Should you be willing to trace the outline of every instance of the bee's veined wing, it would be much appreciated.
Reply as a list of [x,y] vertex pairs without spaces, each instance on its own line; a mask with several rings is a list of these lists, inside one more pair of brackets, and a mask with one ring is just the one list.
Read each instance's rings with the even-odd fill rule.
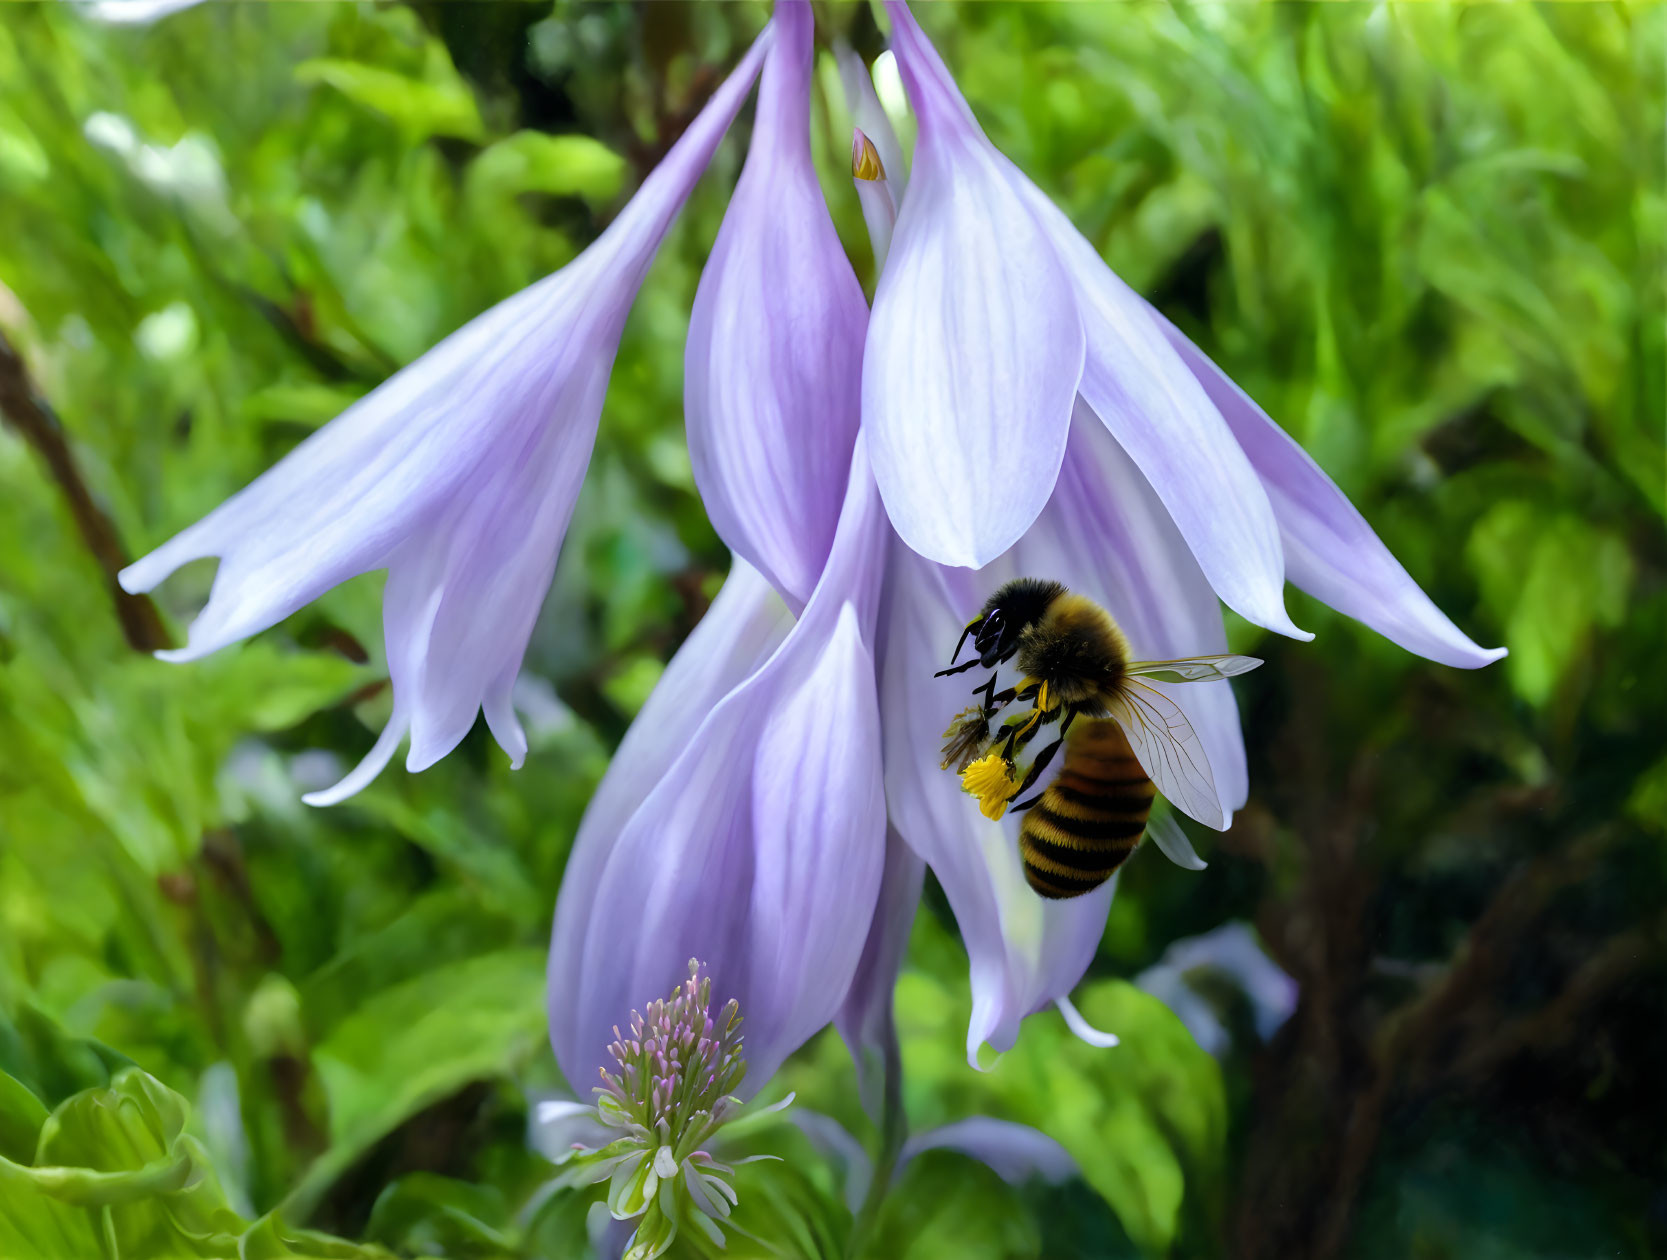
[[1172,660],[1131,662],[1125,666],[1125,673],[1132,676],[1149,676],[1166,683],[1173,683],[1224,679],[1249,672],[1263,663],[1259,658],[1230,654]]
[[1207,864],[1197,855],[1190,841],[1172,813],[1156,814],[1148,820],[1146,832],[1163,854],[1176,864],[1184,869],[1196,871],[1206,869]]
[[1184,713],[1166,694],[1135,679],[1127,679],[1108,708],[1112,717],[1119,723],[1139,763],[1152,780],[1158,792],[1186,814],[1215,829],[1225,830],[1227,823],[1201,741]]

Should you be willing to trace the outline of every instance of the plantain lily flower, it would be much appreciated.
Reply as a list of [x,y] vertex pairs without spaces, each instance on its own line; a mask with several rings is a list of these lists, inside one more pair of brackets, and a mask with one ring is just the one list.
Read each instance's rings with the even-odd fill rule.
[[[1087,1026],[1068,998],[1092,961],[1115,878],[1085,896],[1040,899],[1026,884],[1018,855],[1018,818],[988,818],[941,762],[944,725],[969,703],[963,678],[937,676],[991,592],[1016,577],[1052,578],[1101,605],[1117,619],[1135,660],[1225,654],[1221,604],[1297,638],[1282,608],[1287,557],[1292,579],[1398,642],[1446,664],[1485,665],[1499,655],[1471,644],[1427,599],[1320,469],[1204,357],[1118,280],[1062,215],[990,146],[904,4],[890,4],[896,51],[921,127],[908,183],[870,84],[843,66],[862,125],[852,148],[858,194],[881,271],[867,327],[848,311],[843,272],[818,246],[785,257],[779,288],[837,275],[820,304],[800,293],[791,300],[810,336],[864,338],[860,421],[848,458],[838,444],[816,447],[825,470],[844,469],[843,509],[820,576],[806,602],[802,579],[823,547],[825,492],[795,510],[790,488],[816,467],[793,461],[750,502],[735,491],[749,432],[761,452],[850,431],[831,375],[805,376],[777,355],[714,391],[727,323],[767,335],[724,295],[757,290],[748,242],[708,266],[711,328],[691,329],[690,373],[714,373],[690,395],[691,440],[726,470],[702,485],[739,559],[706,622],[673,659],[586,813],[556,908],[548,988],[552,1039],[569,1080],[584,1079],[604,1051],[595,1030],[619,1019],[621,994],[658,991],[693,954],[711,961],[714,993],[739,999],[755,1024],[746,1090],[756,1091],[784,1056],[832,1018],[853,1050],[868,1104],[894,1046],[891,999],[925,864],[948,894],[970,959],[969,1061],[1012,1046],[1025,1018],[1054,1004],[1076,1035],[1101,1046],[1113,1035]],[[1160,792],[1207,826],[1224,830],[1248,796],[1246,757],[1235,699],[1226,680],[1173,685],[1152,679],[1194,731],[1206,792],[1182,792],[1164,765],[1144,765]],[[1202,866],[1178,827],[1156,845],[1183,867]],[[765,241],[781,230],[742,201],[730,213]],[[804,62],[783,52],[777,83],[808,92]],[[769,142],[792,163],[809,156],[776,132]],[[853,361],[849,345],[826,348],[819,367]],[[794,396],[795,380],[832,382],[812,399]]]
[[[1412,650],[1445,664],[1476,668],[1503,654],[1478,648],[1432,605],[1320,468],[1185,338],[1118,280],[1058,210],[988,143],[905,5],[893,2],[894,46],[921,133],[907,186],[859,136],[852,163],[882,268],[864,358],[863,424],[892,527],[878,653],[888,816],[894,831],[930,866],[947,894],[968,952],[974,1001],[966,1051],[976,1066],[981,1045],[1010,1048],[1027,1016],[1054,1003],[1079,1037],[1109,1045],[1116,1037],[1088,1027],[1068,1000],[1100,941],[1116,880],[1073,900],[1043,901],[1023,881],[1015,817],[991,820],[940,762],[944,727],[971,699],[961,679],[937,676],[964,628],[991,593],[1015,577],[1054,578],[1109,610],[1138,658],[1165,659],[1226,653],[1221,602],[1288,634],[1278,593],[1285,558],[1297,584]],[[1161,793],[1205,825],[1224,830],[1249,795],[1244,743],[1231,685],[1218,681],[1175,686],[1155,682],[1192,726],[1215,800],[1166,787],[1165,766],[1145,766]],[[982,474],[1009,473],[1047,443],[1055,365],[1040,373],[1045,387],[1027,393],[1013,383],[1073,339],[1032,335],[1048,326],[1048,302],[1071,304],[1083,334],[1082,362],[1063,400],[1062,448],[1024,488],[1002,479],[962,498]],[[1158,847],[1186,869],[1204,865],[1171,822],[1168,844],[1154,827]],[[872,119],[871,85],[847,73],[855,115]],[[1040,487],[1038,506],[1017,508],[1011,494]],[[920,536],[937,537],[949,554],[933,554]],[[979,247],[975,238],[995,222],[995,236]],[[888,474],[885,461],[915,442]],[[985,533],[1006,512],[1008,528]]]
[[919,125],[914,165],[874,304],[864,362],[863,422],[871,437],[876,477],[893,527],[916,552],[941,564],[981,568],[1019,542],[1048,504],[1060,479],[1072,434],[1085,416],[1102,425],[1152,488],[1217,596],[1247,620],[1295,638],[1308,638],[1285,615],[1282,589],[1285,578],[1406,647],[1443,663],[1474,669],[1503,655],[1474,645],[1428,600],[1325,474],[1202,354],[1119,279],[1057,207],[988,141],[945,66],[902,0],[888,0],[896,59]]
[[422,770],[453,749],[483,709],[493,736],[519,767],[528,745],[511,705],[511,692],[590,456],[609,376],[628,311],[661,242],[751,88],[772,38],[768,28],[606,231],[568,266],[478,316],[337,417],[238,494],[120,573],[125,590],[147,592],[186,562],[211,555],[221,560],[207,605],[191,625],[186,647],[157,655],[188,662],[269,627],[349,577],[385,568],[384,628],[394,707],[387,725],[364,760],[337,785],[303,798],[315,805],[333,804],[360,790],[381,771],[409,732],[408,770]]

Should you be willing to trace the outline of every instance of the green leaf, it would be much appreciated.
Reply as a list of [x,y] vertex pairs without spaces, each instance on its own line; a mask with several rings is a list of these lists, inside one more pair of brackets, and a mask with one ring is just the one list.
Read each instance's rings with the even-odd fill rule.
[[540,949],[504,950],[435,969],[415,980],[382,991],[337,1025],[318,1045],[312,1057],[329,1102],[331,1148],[313,1165],[288,1200],[292,1214],[303,1214],[319,1194],[370,1144],[416,1113],[472,1081],[505,1075],[545,1045],[544,976],[546,954]]
[[522,130],[485,148],[467,169],[467,189],[471,197],[497,197],[531,192],[579,196],[595,204],[607,203],[619,194],[626,170],[625,159],[590,137],[581,135],[554,135]]
[[870,1260],[925,1260],[945,1256],[963,1257],[967,1260],[1023,1260],[1041,1255],[1041,1236],[1016,1192],[985,1164],[954,1151],[928,1150],[909,1163],[902,1178],[887,1197],[873,1238],[861,1253]]
[[297,82],[327,84],[358,104],[385,115],[416,136],[447,136],[479,141],[485,132],[473,94],[440,54],[430,60],[431,80],[420,80],[362,62],[336,58],[318,58],[301,63],[294,71]]
[[[1151,1255],[1167,1251],[1181,1227],[1183,1201],[1193,1202],[1193,1213],[1213,1213],[1220,1182],[1227,1118],[1220,1068],[1162,1002],[1121,981],[1101,981],[1082,987],[1075,996],[1080,1010],[1093,1025],[1116,1032],[1123,1044],[1107,1049],[1089,1046],[1070,1033],[1056,1013],[1038,1014],[1027,1020],[1017,1045],[981,1075],[966,1068],[962,1040],[969,1008],[926,975],[910,971],[900,979],[897,1006],[911,1096],[911,1125],[918,1130],[981,1113],[1029,1124],[1059,1141],[1076,1161],[1083,1176],[1109,1204],[1136,1245]],[[916,936],[935,934],[928,924]],[[915,1104],[916,1091],[928,1101]]]
[[0,1157],[22,1163],[30,1163],[37,1145],[40,1131],[48,1115],[46,1107],[27,1087],[10,1075],[0,1072]]
[[1569,513],[1547,514],[1529,502],[1511,500],[1497,505],[1479,522],[1470,539],[1469,555],[1481,578],[1485,596],[1506,625],[1506,640],[1511,652],[1506,664],[1515,691],[1533,704],[1545,705],[1588,643],[1596,626],[1615,627],[1623,617],[1632,580],[1632,560],[1625,541]]
[[516,1254],[519,1239],[502,1192],[431,1173],[412,1173],[390,1184],[376,1199],[366,1231],[367,1235],[402,1253],[484,1256]]

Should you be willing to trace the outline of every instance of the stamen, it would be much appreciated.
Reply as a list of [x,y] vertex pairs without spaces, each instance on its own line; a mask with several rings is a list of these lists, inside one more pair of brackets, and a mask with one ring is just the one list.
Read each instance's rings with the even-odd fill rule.
[[983,707],[975,705],[963,710],[944,732],[943,760],[940,767],[947,770],[953,767],[958,772],[963,771],[976,753],[989,739],[989,719]]
[[870,182],[884,181],[887,176],[877,150],[867,136],[859,129],[854,129],[852,155],[852,173],[854,178]]
[[968,765],[962,775],[962,790],[979,799],[981,814],[992,820],[999,820],[1005,813],[1009,802],[1017,794],[1018,784],[1013,777],[1013,766],[998,753],[992,752]]

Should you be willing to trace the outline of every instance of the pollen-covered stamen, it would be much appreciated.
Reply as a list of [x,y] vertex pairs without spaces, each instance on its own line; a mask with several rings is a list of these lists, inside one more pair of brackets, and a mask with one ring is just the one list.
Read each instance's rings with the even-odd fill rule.
[[992,752],[966,766],[961,778],[962,790],[978,799],[981,812],[987,819],[998,820],[1005,814],[1008,804],[1017,793],[1019,785],[1014,776],[1014,768],[1011,762],[999,753]]
[[877,149],[867,135],[859,129],[854,129],[852,151],[852,173],[854,178],[869,182],[883,181],[887,177]]
[[942,769],[954,768],[957,773],[965,770],[968,764],[989,739],[989,716],[983,706],[976,705],[963,710],[944,732]]

